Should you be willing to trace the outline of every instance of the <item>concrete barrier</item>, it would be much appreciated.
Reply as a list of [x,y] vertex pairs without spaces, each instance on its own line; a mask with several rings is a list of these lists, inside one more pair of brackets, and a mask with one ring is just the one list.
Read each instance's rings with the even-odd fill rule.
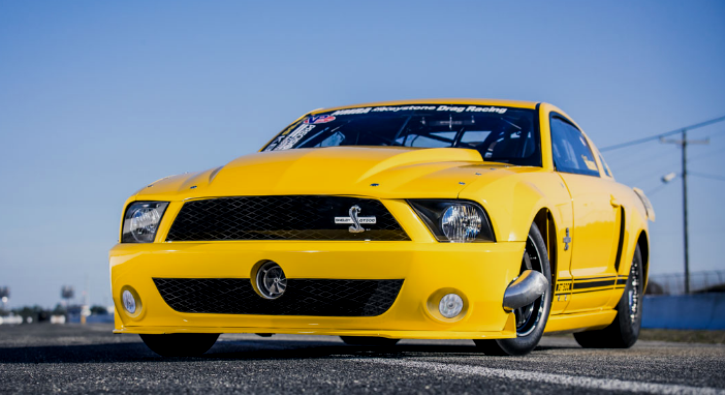
[[23,320],[21,316],[7,316],[3,317],[0,317],[0,325],[6,324],[13,324],[15,325],[20,324],[24,321]]
[[643,300],[642,328],[673,329],[725,330],[725,293],[709,293],[705,294],[672,296],[645,296]]

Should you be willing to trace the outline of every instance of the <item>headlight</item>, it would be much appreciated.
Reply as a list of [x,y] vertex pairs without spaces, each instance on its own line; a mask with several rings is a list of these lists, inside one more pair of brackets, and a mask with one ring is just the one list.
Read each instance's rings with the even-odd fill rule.
[[494,242],[495,238],[488,218],[482,207],[474,202],[462,200],[410,200],[409,202],[416,212],[429,228],[439,242]]
[[124,218],[122,241],[124,243],[153,243],[160,221],[169,202],[133,202],[127,209]]
[[463,242],[474,241],[481,230],[482,220],[479,211],[471,205],[453,205],[447,208],[440,220],[443,233],[449,240],[457,242]]

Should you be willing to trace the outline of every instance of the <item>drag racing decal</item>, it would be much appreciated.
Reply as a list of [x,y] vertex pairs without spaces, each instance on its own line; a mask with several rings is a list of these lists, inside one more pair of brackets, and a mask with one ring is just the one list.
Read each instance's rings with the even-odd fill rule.
[[560,281],[562,282],[557,282],[556,287],[555,293],[557,294],[564,293],[570,293],[572,288],[572,282],[570,281]]
[[340,110],[334,112],[330,115],[336,116],[345,115],[351,115],[366,114],[370,112],[372,108],[371,107],[368,107],[364,108],[356,108]]
[[554,293],[556,302],[567,302],[571,296],[572,292],[572,288],[573,282],[569,279],[556,282],[555,291]]
[[444,112],[467,113],[489,113],[504,114],[508,108],[489,106],[463,105],[462,106],[448,105],[406,105],[404,106],[390,106],[368,107],[346,109],[334,111],[331,115],[334,116],[355,115],[373,113],[378,113],[406,111],[429,111]]

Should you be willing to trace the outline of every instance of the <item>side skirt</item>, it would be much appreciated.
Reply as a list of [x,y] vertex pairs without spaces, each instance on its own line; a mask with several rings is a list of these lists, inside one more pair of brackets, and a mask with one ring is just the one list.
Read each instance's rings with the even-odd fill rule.
[[613,322],[617,313],[615,309],[601,311],[554,315],[549,317],[544,333],[561,332],[573,332],[587,330],[593,330],[605,328]]

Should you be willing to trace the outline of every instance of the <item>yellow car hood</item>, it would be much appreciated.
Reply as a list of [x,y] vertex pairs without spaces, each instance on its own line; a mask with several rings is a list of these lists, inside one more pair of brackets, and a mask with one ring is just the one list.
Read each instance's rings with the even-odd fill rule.
[[177,200],[200,197],[252,195],[271,195],[322,194],[372,196],[384,198],[420,198],[424,197],[455,198],[469,183],[502,164],[486,163],[484,167],[480,152],[472,149],[448,148],[420,149],[396,147],[329,147],[257,153],[243,156],[220,168],[162,179],[139,191],[133,200]]

